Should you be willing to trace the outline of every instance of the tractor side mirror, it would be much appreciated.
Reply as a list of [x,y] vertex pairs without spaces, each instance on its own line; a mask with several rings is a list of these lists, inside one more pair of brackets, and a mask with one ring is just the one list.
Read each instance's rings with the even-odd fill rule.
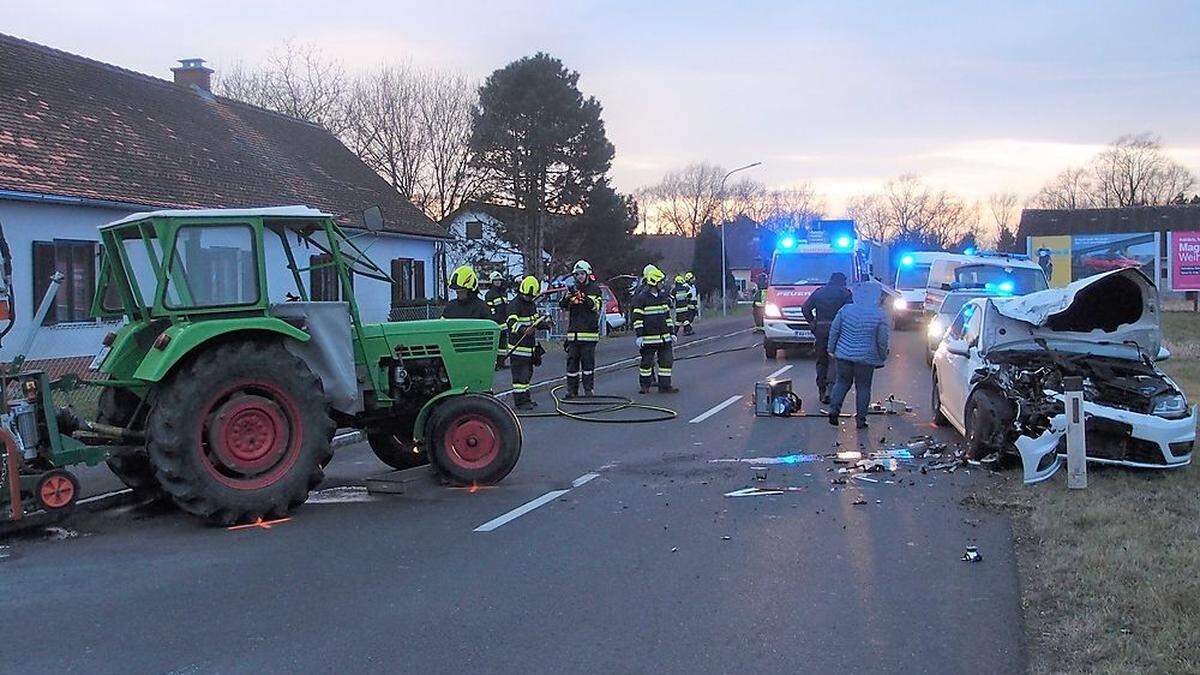
[[383,226],[383,217],[382,212],[379,206],[372,206],[362,211],[362,217],[365,227],[369,232],[376,233],[382,230]]

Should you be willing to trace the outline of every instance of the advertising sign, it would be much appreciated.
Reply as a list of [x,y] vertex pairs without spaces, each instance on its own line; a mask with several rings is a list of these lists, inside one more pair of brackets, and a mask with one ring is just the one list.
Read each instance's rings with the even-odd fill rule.
[[1170,291],[1189,291],[1200,290],[1200,231],[1174,231],[1169,233],[1169,242],[1168,251]]
[[[1136,266],[1157,284],[1159,278],[1159,233],[1152,232],[1137,233],[1120,233],[1037,236],[1029,238],[1029,256],[1038,262],[1046,272],[1051,287],[1061,287],[1073,281],[1104,272]],[[1200,262],[1196,262],[1196,274],[1200,274]],[[1195,281],[1200,285],[1200,275]]]

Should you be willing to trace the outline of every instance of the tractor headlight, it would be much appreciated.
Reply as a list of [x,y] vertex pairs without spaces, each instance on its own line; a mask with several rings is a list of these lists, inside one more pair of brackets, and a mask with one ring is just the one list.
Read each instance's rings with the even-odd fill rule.
[[941,319],[937,317],[933,317],[930,321],[927,328],[927,334],[930,339],[940,340],[944,335],[945,331],[945,327]]
[[900,311],[907,310],[908,304],[906,300],[902,297],[898,297],[893,300],[892,305],[893,309]]
[[776,318],[774,319],[782,318],[782,313],[778,305],[774,303],[766,303],[764,310],[764,315],[768,318]]
[[1174,419],[1182,418],[1188,414],[1187,399],[1181,394],[1165,394],[1155,397],[1153,400],[1152,414],[1163,418]]

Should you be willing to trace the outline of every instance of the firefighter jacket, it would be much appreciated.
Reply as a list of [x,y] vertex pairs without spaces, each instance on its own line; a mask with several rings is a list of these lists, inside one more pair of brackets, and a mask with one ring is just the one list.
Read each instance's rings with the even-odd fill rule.
[[643,344],[658,344],[670,341],[670,337],[675,334],[675,325],[671,313],[671,297],[665,289],[655,286],[643,286],[635,296],[632,303],[633,325],[637,336],[643,338]]
[[508,342],[511,347],[511,356],[531,358],[537,345],[536,330],[544,325],[545,319],[539,316],[535,303],[530,299],[522,295],[518,295],[507,304],[509,314],[507,318],[507,325],[509,332]]
[[569,318],[565,342],[594,342],[599,340],[599,325],[602,306],[602,301],[600,287],[590,279],[581,285],[577,285],[573,291],[568,291],[560,301],[559,306],[568,311]]
[[443,309],[442,318],[492,319],[491,314],[486,304],[474,293],[470,293],[464,298],[456,298],[448,302]]
[[681,282],[674,285],[674,301],[675,307],[681,311],[687,310],[691,308],[693,297],[693,290],[691,285],[685,282]]
[[508,315],[507,306],[507,298],[504,289],[493,287],[489,288],[485,295],[484,300],[488,307],[493,321],[502,325],[506,323]]

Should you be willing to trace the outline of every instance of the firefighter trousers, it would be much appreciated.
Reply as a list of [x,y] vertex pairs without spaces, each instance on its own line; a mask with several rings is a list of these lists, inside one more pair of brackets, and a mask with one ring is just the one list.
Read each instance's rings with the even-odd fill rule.
[[[665,342],[660,344],[646,344],[640,348],[639,381],[642,386],[648,387],[656,384],[661,389],[669,389],[671,385],[673,357],[673,351],[671,342]],[[655,379],[654,369],[657,364],[657,383]]]
[[532,377],[533,370],[532,359],[527,356],[512,355],[509,359],[512,378],[513,400],[518,404],[530,401],[529,387]]
[[596,342],[574,340],[565,343],[566,355],[566,372],[568,392],[574,395],[578,394],[581,379],[584,392],[591,392],[594,387],[594,377]]

